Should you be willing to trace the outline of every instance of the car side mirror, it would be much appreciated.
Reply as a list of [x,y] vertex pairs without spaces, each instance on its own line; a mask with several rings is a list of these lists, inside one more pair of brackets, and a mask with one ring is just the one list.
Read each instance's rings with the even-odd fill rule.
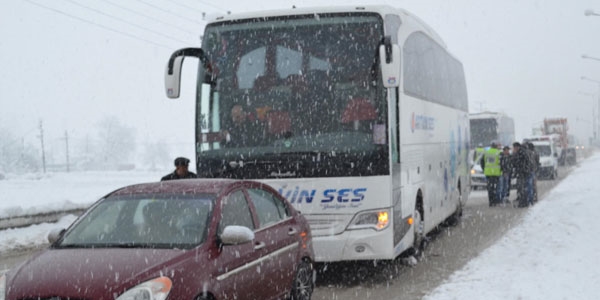
[[253,241],[255,236],[253,231],[247,227],[231,225],[224,228],[223,232],[220,237],[220,240],[223,245],[235,245],[247,243]]
[[60,239],[65,232],[67,230],[63,228],[53,228],[48,234],[47,238],[50,244],[56,243],[55,242],[59,239]]

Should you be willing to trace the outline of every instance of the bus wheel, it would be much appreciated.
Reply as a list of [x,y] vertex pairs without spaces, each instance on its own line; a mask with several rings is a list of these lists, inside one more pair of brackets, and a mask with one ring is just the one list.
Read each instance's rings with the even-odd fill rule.
[[458,203],[455,212],[447,218],[443,224],[445,226],[453,227],[457,225],[459,223],[463,213],[462,194],[460,190],[460,186],[459,184],[458,191]]
[[423,219],[421,215],[419,204],[417,204],[414,213],[413,218],[414,222],[413,224],[414,232],[413,230],[414,235],[414,239],[412,248],[410,252],[411,256],[412,255],[417,259],[422,257],[426,241],[424,237],[424,223]]

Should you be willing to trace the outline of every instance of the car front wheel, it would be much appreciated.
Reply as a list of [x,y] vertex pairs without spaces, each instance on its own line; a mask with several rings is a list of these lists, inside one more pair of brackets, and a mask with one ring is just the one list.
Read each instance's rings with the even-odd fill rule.
[[314,288],[313,273],[313,267],[311,262],[307,260],[303,260],[298,266],[296,271],[290,296],[290,300],[306,300],[310,299]]

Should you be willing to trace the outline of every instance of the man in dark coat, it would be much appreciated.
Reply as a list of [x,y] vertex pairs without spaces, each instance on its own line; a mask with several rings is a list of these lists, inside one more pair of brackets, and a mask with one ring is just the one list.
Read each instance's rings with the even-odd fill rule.
[[232,123],[228,130],[222,130],[222,133],[226,147],[246,147],[259,145],[262,142],[263,132],[260,127],[260,121],[252,114],[245,111],[242,105],[236,104],[231,108],[231,119]]
[[173,172],[161,178],[161,181],[173,180],[180,179],[184,179],[197,178],[197,175],[195,173],[188,171],[188,167],[190,160],[184,157],[179,157],[175,159],[174,164],[176,168]]
[[500,195],[502,202],[508,203],[510,194],[511,182],[512,165],[510,151],[510,146],[505,146],[502,153],[500,155],[500,162],[502,173],[500,188]]
[[532,170],[532,165],[530,157],[526,151],[525,147],[521,147],[521,143],[515,142],[513,145],[513,151],[511,160],[514,171],[514,175],[517,179],[517,195],[518,207],[527,207],[528,203],[527,180],[531,174]]
[[533,205],[533,204],[537,202],[537,173],[541,165],[540,161],[540,157],[539,153],[535,150],[535,146],[530,142],[527,143],[529,152],[532,165],[532,173],[528,182],[529,198],[529,204]]

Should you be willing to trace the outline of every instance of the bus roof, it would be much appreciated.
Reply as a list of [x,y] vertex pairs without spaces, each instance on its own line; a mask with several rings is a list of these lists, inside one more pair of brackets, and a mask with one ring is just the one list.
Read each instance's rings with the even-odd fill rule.
[[272,10],[263,10],[248,12],[214,16],[209,20],[207,25],[220,22],[229,21],[270,17],[275,17],[297,15],[305,15],[325,13],[339,13],[362,12],[372,12],[377,13],[383,16],[390,14],[398,15],[403,22],[416,23],[433,38],[437,42],[446,49],[446,44],[437,33],[428,25],[419,18],[411,13],[403,9],[394,7],[387,5],[375,5],[353,6],[336,6],[308,7]]
[[480,113],[470,113],[469,115],[469,119],[473,120],[474,119],[488,119],[495,118],[493,119],[505,118],[509,118],[506,114],[498,112],[482,112]]

